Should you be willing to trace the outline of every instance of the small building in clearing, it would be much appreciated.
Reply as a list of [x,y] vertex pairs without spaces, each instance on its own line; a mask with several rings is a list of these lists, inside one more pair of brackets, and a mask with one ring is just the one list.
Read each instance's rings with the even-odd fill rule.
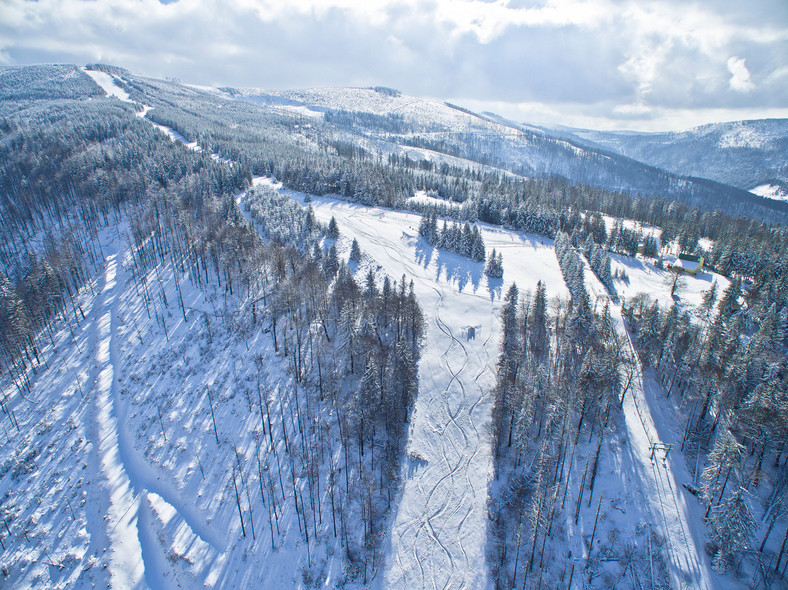
[[704,257],[683,253],[678,255],[678,259],[669,267],[676,272],[683,272],[694,276],[695,275],[702,270],[704,262]]

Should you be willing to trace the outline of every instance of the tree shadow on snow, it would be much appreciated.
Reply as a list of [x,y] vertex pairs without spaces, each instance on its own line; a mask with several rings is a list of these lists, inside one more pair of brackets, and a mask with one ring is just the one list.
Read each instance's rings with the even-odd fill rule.
[[478,290],[483,273],[484,263],[478,262],[474,262],[469,259],[454,253],[442,251],[438,249],[436,258],[435,259],[437,268],[436,273],[436,279],[440,280],[442,273],[448,283],[456,281],[458,289],[461,293],[470,282],[474,292]]
[[416,262],[421,266],[425,268],[429,266],[436,248],[431,245],[423,238],[419,237],[416,243],[415,258]]
[[488,277],[487,281],[491,302],[502,298],[503,278],[494,278]]
[[658,271],[659,269],[651,265],[646,265],[642,260],[628,256],[609,252],[609,256],[612,262],[616,262],[630,269],[639,270],[646,272]]

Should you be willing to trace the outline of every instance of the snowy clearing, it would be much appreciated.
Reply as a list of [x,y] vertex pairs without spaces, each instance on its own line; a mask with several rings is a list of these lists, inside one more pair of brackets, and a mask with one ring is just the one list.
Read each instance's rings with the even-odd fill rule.
[[127,92],[114,83],[116,78],[108,73],[83,67],[82,70],[95,81],[97,85],[103,89],[108,96],[113,96],[125,102],[134,102],[130,98]]
[[751,189],[750,192],[756,195],[766,198],[784,201],[788,200],[788,195],[783,187],[770,184],[764,184]]
[[[312,197],[311,204],[321,222],[335,216],[345,241],[356,237],[364,254],[395,278],[403,274],[414,281],[414,288],[429,322],[419,369],[420,392],[416,403],[402,476],[403,488],[393,520],[387,545],[387,563],[381,587],[485,588],[487,584],[486,548],[487,536],[487,487],[492,467],[489,420],[490,412],[490,390],[494,383],[500,327],[497,315],[503,294],[513,280],[531,290],[541,278],[547,285],[550,298],[568,296],[549,240],[486,226],[481,227],[487,248],[504,251],[504,281],[484,277],[482,264],[430,247],[417,234],[419,215],[361,207],[329,198]],[[475,338],[469,339],[467,327],[475,327]],[[304,196],[293,193],[302,202]]]

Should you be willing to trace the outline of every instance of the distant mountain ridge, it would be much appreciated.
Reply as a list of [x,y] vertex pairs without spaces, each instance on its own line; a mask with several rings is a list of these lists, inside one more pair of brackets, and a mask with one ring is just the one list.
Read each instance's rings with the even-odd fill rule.
[[600,147],[663,169],[676,174],[705,178],[761,194],[768,192],[768,185],[785,195],[788,191],[788,119],[759,119],[709,124],[681,132],[652,133],[596,131],[583,129],[561,128],[558,132],[565,137],[574,139],[592,147]]
[[[646,196],[659,195],[708,209],[718,208],[730,214],[772,219],[772,212],[784,220],[788,210],[780,201],[762,197],[771,195],[768,185],[777,191],[788,190],[788,166],[784,154],[788,152],[788,120],[776,120],[776,129],[771,120],[709,125],[694,132],[657,134],[644,134],[635,132],[611,133],[570,129],[556,130],[511,121],[492,113],[475,113],[456,105],[368,88],[328,88],[324,89],[257,91],[249,89],[242,91],[245,100],[255,100],[255,91],[268,103],[275,97],[318,113],[337,109],[381,115],[396,113],[419,122],[425,129],[401,135],[386,133],[386,139],[440,150],[447,149],[467,159],[494,165],[525,176],[560,176],[570,181]],[[714,141],[724,147],[713,149]],[[761,192],[749,190],[762,186]],[[632,147],[643,144],[643,150]],[[757,151],[755,145],[765,146]]]
[[[696,207],[774,222],[788,223],[788,204],[747,191],[760,186],[762,194],[788,187],[788,170],[783,154],[788,153],[788,121],[760,121],[713,125],[681,134],[640,134],[569,130],[553,130],[514,122],[490,113],[477,113],[453,104],[406,95],[391,88],[332,88],[293,90],[271,90],[203,87],[141,77],[112,66],[92,65],[115,76],[131,92],[145,91],[135,99],[142,104],[160,105],[151,115],[162,120],[169,105],[188,105],[189,116],[204,119],[208,108],[214,117],[225,118],[221,106],[228,103],[247,103],[255,112],[273,114],[289,122],[275,133],[297,133],[314,125],[304,146],[314,149],[327,142],[338,150],[355,150],[382,159],[395,156],[476,169],[486,167],[525,177],[540,178],[554,177],[607,190],[646,197],[658,196]],[[19,109],[17,101],[70,97],[87,100],[102,92],[77,66],[24,66],[0,68],[0,116],[5,108]],[[267,127],[256,127],[264,135],[272,133]]]

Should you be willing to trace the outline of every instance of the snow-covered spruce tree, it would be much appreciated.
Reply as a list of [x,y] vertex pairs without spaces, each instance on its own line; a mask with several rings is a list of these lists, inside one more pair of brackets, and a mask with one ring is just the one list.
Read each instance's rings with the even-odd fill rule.
[[655,237],[650,235],[646,235],[643,239],[643,256],[650,258],[656,258],[659,253],[657,241]]
[[712,567],[718,574],[724,574],[728,570],[730,558],[738,552],[747,548],[755,533],[757,525],[746,500],[746,491],[740,488],[728,499],[713,510],[709,520],[716,549],[712,562]]
[[326,256],[322,260],[324,271],[327,277],[332,278],[336,275],[340,267],[340,263],[337,252],[336,245],[332,244]]
[[435,213],[433,212],[423,215],[421,218],[419,228],[419,235],[425,238],[425,239],[429,244],[434,245],[437,238],[438,231],[437,228],[437,219]]
[[555,251],[562,274],[573,301],[577,301],[588,297],[585,287],[584,280],[584,269],[583,264],[576,252],[574,251],[570,237],[564,232],[559,232],[556,237],[555,244]]
[[396,416],[401,412],[403,417],[403,421],[408,421],[408,411],[412,406],[415,400],[415,396],[418,389],[418,379],[416,362],[409,344],[405,340],[401,340],[396,344],[395,351],[393,374],[391,386],[395,394],[394,399],[394,408],[398,411],[393,415]]
[[328,227],[326,233],[326,237],[330,239],[334,239],[335,240],[339,238],[340,232],[336,221],[333,215],[329,222]]
[[471,259],[477,262],[481,262],[485,261],[485,247],[483,239],[478,227],[474,225],[473,230],[473,236],[471,253],[470,255]]
[[527,326],[527,339],[531,353],[535,359],[540,361],[544,359],[549,350],[549,345],[547,329],[547,308],[546,291],[544,283],[540,280],[538,281],[532,307]]
[[360,262],[361,258],[361,251],[358,242],[354,237],[351,247],[349,255],[349,260],[356,263]]
[[611,261],[607,252],[593,241],[590,234],[586,241],[585,248],[585,254],[591,268],[594,273],[604,285],[610,295],[614,298],[618,297],[613,281],[613,276],[611,270]]
[[519,353],[519,335],[517,327],[517,311],[519,292],[517,285],[513,283],[508,290],[504,299],[504,303],[501,314],[502,330],[502,345],[498,363],[498,376],[493,404],[493,447],[497,458],[504,432],[504,427],[508,425],[509,429],[514,421],[514,416],[511,409],[511,391],[518,371]]
[[494,248],[488,257],[484,273],[491,278],[502,278],[503,274],[503,265],[502,254],[496,254],[496,250]]

